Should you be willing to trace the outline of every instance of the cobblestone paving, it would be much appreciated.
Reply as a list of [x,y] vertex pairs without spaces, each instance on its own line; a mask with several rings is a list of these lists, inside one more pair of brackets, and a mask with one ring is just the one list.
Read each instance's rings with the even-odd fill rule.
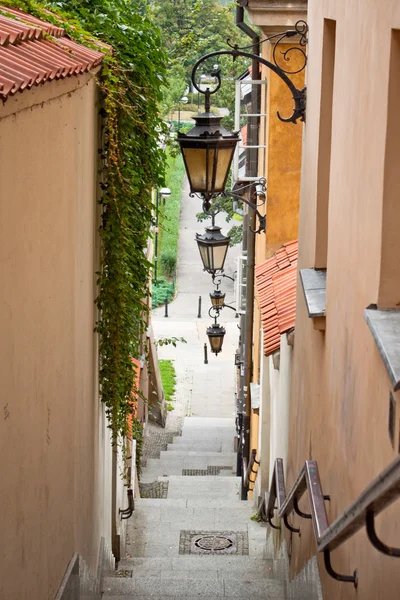
[[150,498],[167,499],[168,493],[168,486],[169,482],[164,480],[165,481],[157,481],[149,483],[139,483],[140,495],[141,498]]
[[172,417],[168,415],[165,429],[154,423],[148,421],[144,438],[141,466],[145,467],[149,458],[160,458],[160,452],[166,450],[168,445],[173,442],[173,438],[181,435],[183,421],[183,417]]
[[233,471],[233,466],[208,466],[207,469],[182,469],[182,476],[216,476],[220,475],[220,471],[223,470]]

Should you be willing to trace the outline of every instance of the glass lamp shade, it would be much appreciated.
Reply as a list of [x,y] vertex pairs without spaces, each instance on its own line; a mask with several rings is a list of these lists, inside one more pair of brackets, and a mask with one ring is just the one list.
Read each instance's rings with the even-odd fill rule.
[[236,133],[232,133],[222,127],[220,123],[222,118],[211,113],[205,113],[195,117],[196,126],[186,134],[178,133],[177,140],[180,145],[190,186],[191,193],[200,193],[207,197],[224,191],[234,152],[240,136]]
[[216,323],[211,326],[207,328],[206,332],[209,339],[210,347],[212,352],[217,355],[221,352],[224,338],[226,332],[225,328]]
[[223,293],[219,290],[214,290],[214,292],[210,293],[210,297],[212,305],[212,307],[219,310],[219,309],[223,308],[225,296],[225,293]]
[[164,187],[160,189],[159,192],[160,197],[165,198],[170,196],[171,194],[171,190],[169,188],[165,187]]
[[222,235],[220,227],[214,225],[206,229],[204,235],[196,234],[196,241],[198,245],[203,265],[205,271],[211,274],[215,274],[216,271],[222,271],[224,266],[226,256],[230,241],[230,237]]

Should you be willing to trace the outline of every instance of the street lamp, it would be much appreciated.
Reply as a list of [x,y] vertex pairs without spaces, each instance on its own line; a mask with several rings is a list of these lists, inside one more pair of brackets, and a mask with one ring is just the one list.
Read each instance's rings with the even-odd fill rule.
[[225,293],[224,293],[217,289],[213,291],[213,292],[209,294],[213,308],[219,310],[223,308],[224,307]]
[[239,137],[238,133],[232,133],[225,129],[221,124],[222,117],[209,113],[210,108],[208,104],[205,113],[193,117],[196,123],[195,127],[186,134],[179,132],[177,138],[180,145],[192,195],[198,193],[203,195],[205,211],[210,208],[210,201],[213,195],[224,191],[234,153]]
[[273,52],[273,62],[269,61],[258,55],[246,52],[235,46],[230,49],[209,53],[198,60],[192,71],[192,84],[197,91],[205,95],[205,113],[195,116],[195,127],[186,134],[178,132],[177,141],[179,142],[192,194],[201,194],[204,210],[209,211],[211,198],[220,194],[224,191],[234,152],[239,139],[239,134],[230,132],[221,126],[221,118],[210,112],[211,103],[210,96],[219,90],[222,82],[219,70],[212,73],[218,82],[212,92],[208,86],[205,91],[197,84],[196,77],[198,68],[208,59],[225,55],[231,56],[234,60],[238,57],[244,57],[258,62],[267,67],[279,76],[289,89],[292,94],[294,102],[294,108],[291,116],[284,118],[278,112],[277,116],[281,121],[296,123],[298,119],[305,121],[306,89],[297,89],[287,74],[299,73],[306,67],[306,54],[301,48],[295,47],[285,50],[285,60],[288,61],[290,52],[299,51],[304,59],[304,64],[295,71],[288,71],[279,66],[276,57],[276,47],[285,37],[292,38],[300,35],[300,46],[306,46],[308,27],[304,21],[299,21],[293,30],[271,36],[262,41],[276,40]]
[[215,323],[211,326],[207,328],[206,332],[209,340],[211,350],[216,356],[221,352],[224,338],[226,331],[224,327],[219,325],[216,321],[216,316],[215,318]]
[[159,195],[163,200],[163,205],[165,205],[165,200],[166,198],[171,196],[171,191],[169,188],[165,187],[164,187],[159,190]]
[[159,215],[159,199],[162,198],[165,205],[165,198],[171,196],[171,191],[168,187],[164,187],[156,191],[156,201],[155,214],[156,218],[155,227],[155,241],[154,264],[154,281],[157,285],[157,277],[158,255],[158,237]]
[[221,233],[221,228],[213,224],[209,227],[207,227],[204,234],[196,234],[196,239],[203,265],[205,271],[214,276],[219,271],[223,271],[226,256],[230,241],[230,237],[226,236]]

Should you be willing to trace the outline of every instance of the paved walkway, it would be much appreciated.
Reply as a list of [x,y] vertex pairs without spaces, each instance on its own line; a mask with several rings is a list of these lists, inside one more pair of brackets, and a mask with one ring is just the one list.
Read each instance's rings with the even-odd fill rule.
[[[155,337],[185,337],[187,344],[180,343],[175,349],[172,345],[159,347],[159,359],[174,359],[177,376],[177,386],[175,408],[171,416],[185,416],[234,417],[235,411],[234,384],[234,353],[237,346],[239,333],[238,324],[234,311],[226,308],[221,312],[219,322],[227,329],[222,352],[217,356],[210,353],[206,329],[213,322],[207,313],[211,305],[209,293],[213,291],[211,276],[204,272],[195,238],[195,233],[202,233],[210,221],[199,223],[195,216],[201,209],[200,199],[190,198],[187,181],[183,190],[178,258],[177,283],[177,297],[169,306],[169,318],[164,318],[164,306],[154,310],[152,318]],[[241,249],[237,246],[228,249],[225,270],[225,274],[232,275],[236,269],[236,259]],[[226,303],[234,303],[234,294],[233,283],[225,277],[220,288],[226,293]],[[217,215],[217,223],[225,234],[231,228],[222,215]],[[202,299],[202,317],[197,319],[199,295]],[[208,364],[204,365],[204,343],[208,344]]]

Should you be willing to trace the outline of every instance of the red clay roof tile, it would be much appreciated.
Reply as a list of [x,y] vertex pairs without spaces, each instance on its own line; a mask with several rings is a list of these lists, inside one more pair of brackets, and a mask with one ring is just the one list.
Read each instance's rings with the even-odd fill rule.
[[296,291],[298,240],[283,245],[281,249],[277,250],[273,256],[255,267],[255,272],[257,296],[260,308],[264,337],[263,346],[266,357],[280,348],[280,335],[295,326]]
[[88,48],[66,37],[63,28],[41,20],[19,10],[0,6],[0,98],[4,101],[11,95],[52,80],[85,73],[100,65],[106,51],[110,50],[110,46],[97,41],[93,42],[99,50]]

